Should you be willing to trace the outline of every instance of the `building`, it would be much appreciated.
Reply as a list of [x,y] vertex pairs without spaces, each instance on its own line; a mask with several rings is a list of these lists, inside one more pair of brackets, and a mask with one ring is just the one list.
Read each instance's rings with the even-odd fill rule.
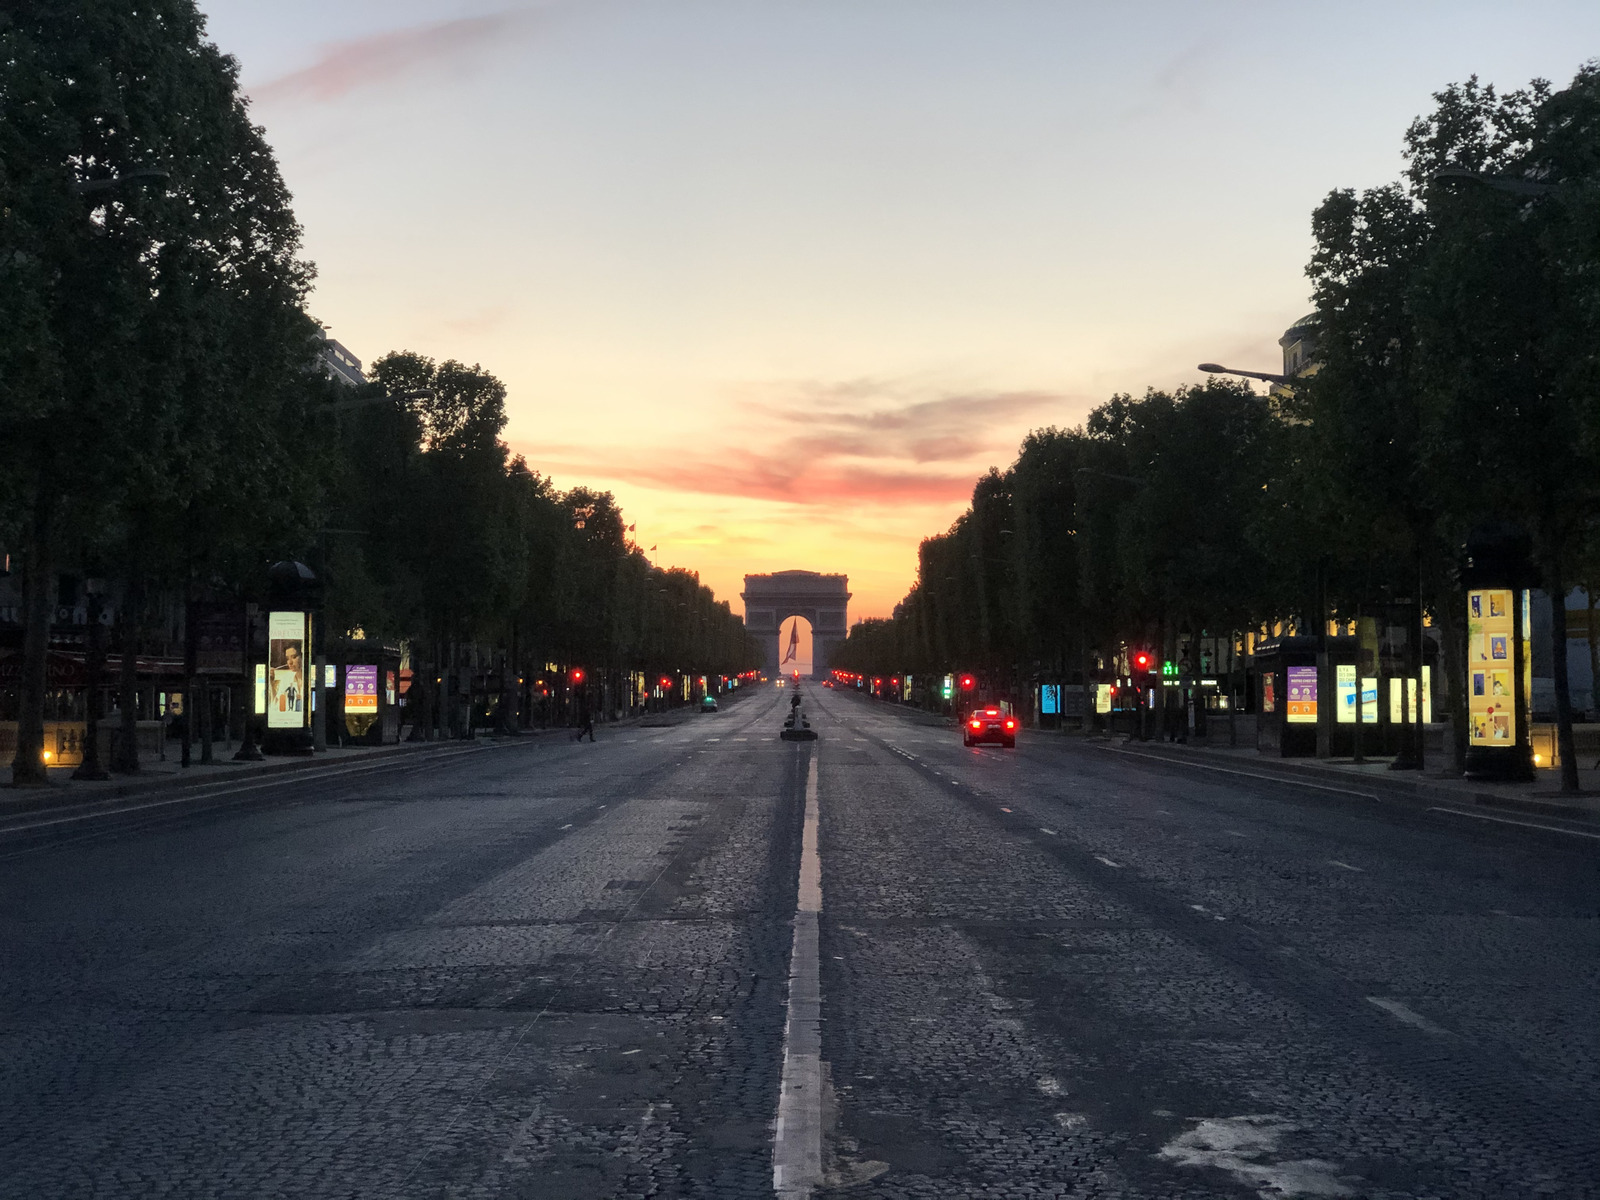
[[325,370],[330,377],[344,385],[353,387],[362,385],[368,382],[364,374],[362,362],[339,342],[328,335],[326,328],[319,325],[316,330],[320,339],[319,358]]

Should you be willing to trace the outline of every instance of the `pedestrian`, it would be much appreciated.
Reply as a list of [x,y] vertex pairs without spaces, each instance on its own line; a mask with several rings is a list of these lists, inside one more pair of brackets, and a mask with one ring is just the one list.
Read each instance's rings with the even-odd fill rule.
[[592,744],[595,740],[593,722],[590,709],[586,706],[580,711],[580,726],[575,739],[581,741],[586,733]]

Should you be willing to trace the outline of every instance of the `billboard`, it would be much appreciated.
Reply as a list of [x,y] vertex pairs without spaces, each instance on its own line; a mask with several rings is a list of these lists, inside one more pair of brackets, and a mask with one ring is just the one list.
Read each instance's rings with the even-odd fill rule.
[[376,665],[352,665],[345,666],[344,708],[347,715],[375,714],[378,710],[378,669]]
[[1316,724],[1318,711],[1317,680],[1317,666],[1290,666],[1286,667],[1287,681],[1287,710],[1286,719],[1288,723]]
[[[1357,697],[1356,692],[1356,666],[1349,664],[1340,664],[1336,668],[1338,697],[1337,722],[1343,724],[1354,724],[1356,720]],[[1363,724],[1374,724],[1379,721],[1378,682],[1376,678],[1366,677],[1362,679],[1361,704]]]
[[268,690],[267,725],[269,729],[302,729],[308,725],[309,707],[306,702],[306,664],[309,647],[308,614],[300,611],[275,612],[268,614],[268,646],[267,679]]
[[1468,596],[1468,642],[1467,687],[1469,744],[1476,746],[1514,746],[1517,741],[1515,725],[1515,693],[1513,640],[1515,635],[1514,592],[1508,588],[1469,589]]

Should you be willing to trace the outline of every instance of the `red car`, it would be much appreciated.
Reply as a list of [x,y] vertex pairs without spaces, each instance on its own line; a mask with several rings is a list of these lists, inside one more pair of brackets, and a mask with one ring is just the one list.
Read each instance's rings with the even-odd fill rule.
[[984,742],[998,742],[1008,749],[1014,747],[1017,723],[1014,717],[1005,714],[997,706],[973,710],[963,725],[963,744],[968,747]]

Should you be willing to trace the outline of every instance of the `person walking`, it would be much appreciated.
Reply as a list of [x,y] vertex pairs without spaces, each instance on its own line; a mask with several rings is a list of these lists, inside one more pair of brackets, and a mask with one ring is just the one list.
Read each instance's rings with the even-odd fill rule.
[[594,729],[591,711],[586,704],[580,711],[580,725],[575,739],[581,741],[586,733],[591,743],[595,742]]

